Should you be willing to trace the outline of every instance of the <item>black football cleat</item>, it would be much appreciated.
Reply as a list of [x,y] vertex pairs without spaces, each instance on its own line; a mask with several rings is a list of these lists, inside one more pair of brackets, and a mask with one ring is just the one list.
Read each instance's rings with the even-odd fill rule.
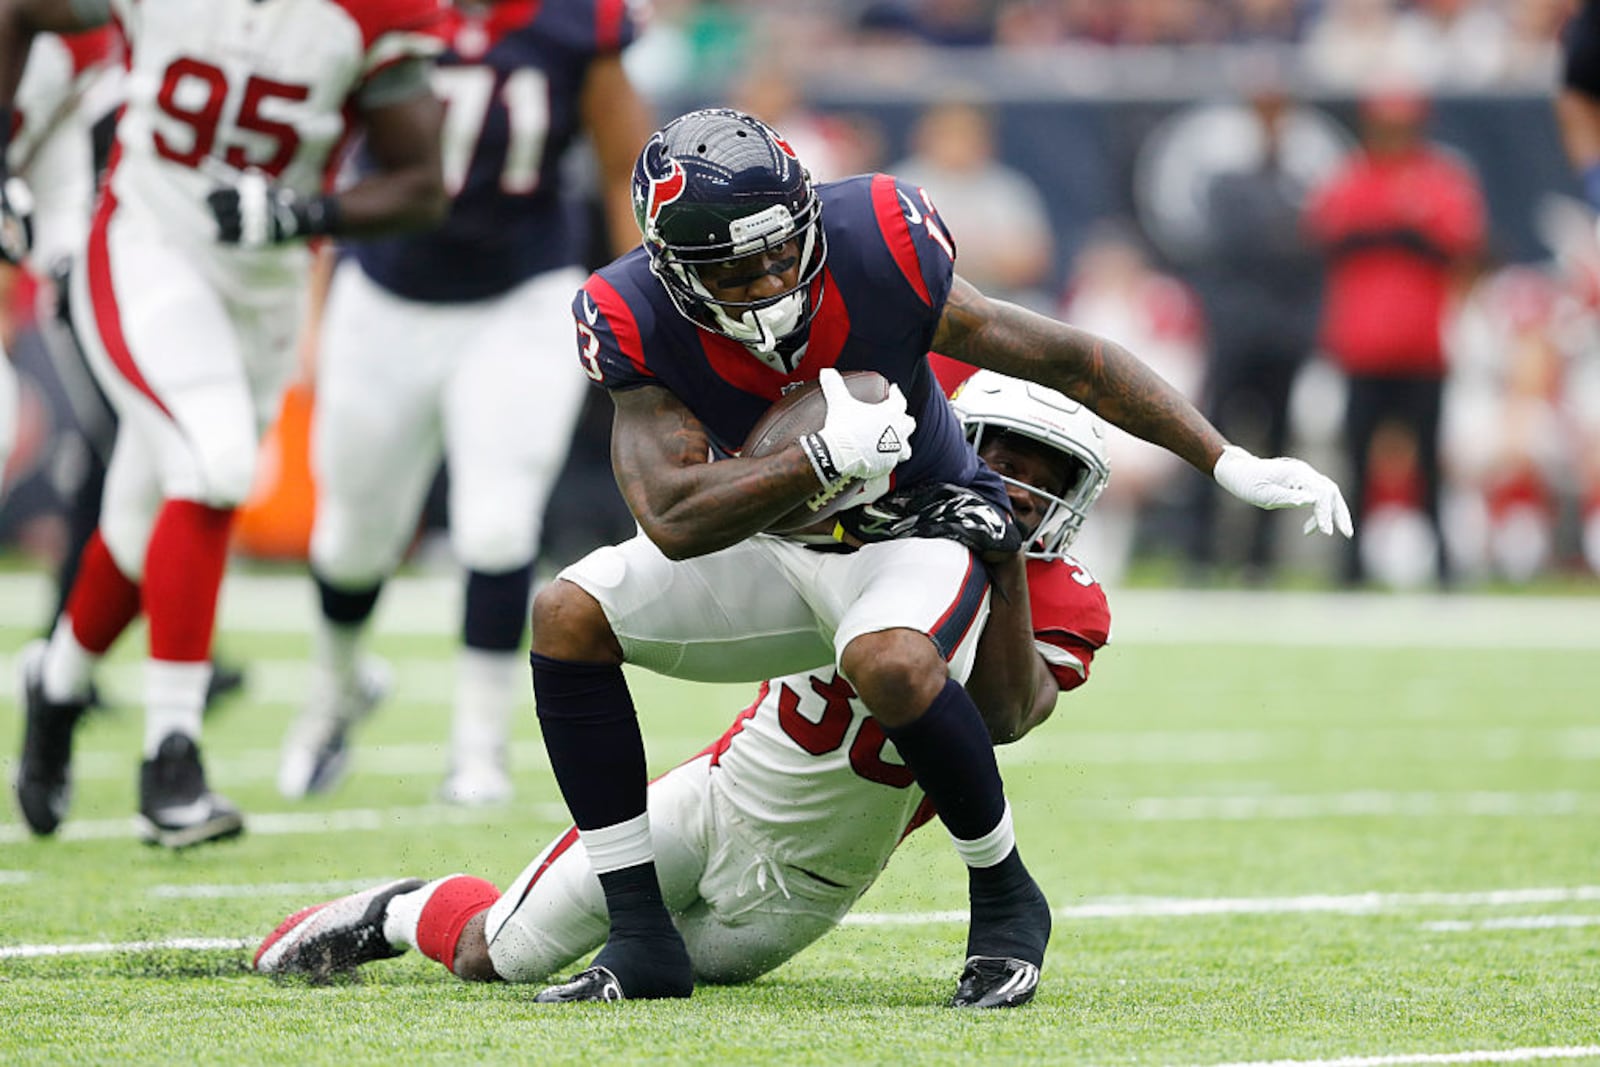
[[148,844],[177,849],[236,836],[243,831],[243,817],[231,802],[208,789],[197,745],[192,738],[174,732],[163,739],[154,758],[143,761],[141,768],[138,826],[141,839]]
[[19,809],[31,832],[39,837],[53,834],[68,812],[71,796],[71,760],[75,728],[87,709],[87,701],[57,703],[46,700],[43,690],[42,669],[46,646],[45,641],[36,641],[24,648],[19,657],[20,702],[24,712],[24,736],[14,784]]
[[560,1003],[598,1001],[620,1001],[626,999],[619,981],[610,970],[602,966],[592,966],[560,984],[548,987],[537,994],[534,999],[536,1003]]
[[251,964],[257,972],[269,974],[300,974],[321,982],[366,963],[400,956],[405,949],[392,946],[382,932],[389,903],[397,896],[420,889],[425,883],[418,878],[402,879],[298,911],[285,919],[259,946]]
[[1023,1006],[1034,998],[1040,977],[1039,967],[1027,961],[1009,957],[968,957],[950,1006],[958,1008],[1010,1008]]

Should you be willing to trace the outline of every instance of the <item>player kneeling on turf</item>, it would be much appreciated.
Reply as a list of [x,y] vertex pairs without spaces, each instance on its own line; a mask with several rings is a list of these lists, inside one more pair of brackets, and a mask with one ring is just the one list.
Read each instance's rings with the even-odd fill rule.
[[[847,681],[831,667],[763,682],[757,700],[706,750],[649,786],[650,821],[665,899],[687,946],[698,982],[746,982],[771,970],[835,927],[878,875],[907,831],[932,818],[931,805]],[[1026,555],[996,569],[1000,589],[969,684],[996,742],[1013,741],[1049,716],[1059,693],[1082,684],[1111,627],[1104,594],[1082,566],[1065,553],[1109,475],[1101,425],[1086,409],[1049,389],[981,370],[960,391],[955,404],[980,455],[1004,480],[1015,518],[1027,539]],[[605,900],[576,830],[571,828],[541,853],[503,894],[487,881],[465,875],[393,882],[291,915],[263,942],[254,959],[259,972],[322,978],[416,948],[467,980],[541,981],[599,947],[609,933]],[[1027,960],[970,960],[953,1004],[1010,1008],[1033,999],[1039,969]],[[890,495],[849,525],[914,537],[926,533],[902,497]],[[921,507],[923,522],[961,522],[959,498]]]

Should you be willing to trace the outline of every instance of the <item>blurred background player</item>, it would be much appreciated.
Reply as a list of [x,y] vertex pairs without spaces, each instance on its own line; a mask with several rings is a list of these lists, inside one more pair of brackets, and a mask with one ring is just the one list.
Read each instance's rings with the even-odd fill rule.
[[629,190],[634,157],[651,131],[650,115],[622,69],[621,53],[636,31],[624,0],[505,0],[490,4],[457,4],[450,14],[450,47],[433,76],[447,107],[443,136],[444,182],[454,201],[444,226],[429,233],[354,244],[334,274],[321,336],[313,430],[317,499],[310,560],[320,599],[310,699],[285,742],[278,787],[289,798],[330,789],[344,770],[346,731],[379,699],[384,677],[361,649],[381,588],[409,547],[442,448],[450,463],[449,530],[456,557],[467,572],[449,768],[440,798],[453,803],[494,803],[511,797],[507,752],[512,709],[521,703],[528,602],[543,511],[588,390],[565,358],[571,335],[570,299],[585,277],[579,266],[585,243],[562,185],[566,150],[586,131],[593,145],[615,254],[637,243]]
[[[1478,264],[1487,232],[1483,196],[1472,169],[1460,156],[1427,138],[1428,99],[1409,89],[1391,88],[1370,93],[1361,103],[1361,147],[1310,196],[1304,213],[1306,229],[1327,260],[1321,341],[1348,379],[1345,447],[1358,528],[1346,550],[1343,581],[1353,585],[1367,578],[1360,519],[1368,509],[1369,484],[1391,482],[1388,472],[1400,467],[1415,469],[1420,504],[1434,537],[1432,556],[1439,583],[1448,582],[1449,566],[1440,524],[1441,472],[1439,438],[1446,359],[1443,340],[1447,313]],[[1374,482],[1375,467],[1384,475]]]
[[[845,680],[830,667],[764,682],[755,701],[706,750],[649,785],[651,823],[666,897],[700,980],[717,983],[747,982],[778,966],[836,926],[882,871],[906,833],[932,818],[932,809],[886,736]],[[1111,618],[1103,591],[1067,551],[1109,476],[1103,428],[1089,411],[1052,390],[980,370],[955,399],[966,432],[985,461],[1005,479],[1009,500],[1025,535],[1027,603],[997,604],[981,644],[973,683],[983,685],[986,662],[1007,643],[1024,649],[1031,680],[979,703],[995,743],[1014,741],[1049,716],[1061,694],[1086,682],[1094,656],[1108,639]],[[426,883],[410,878],[291,915],[263,944],[254,964],[263,973],[327,973],[417,948],[465,980],[540,981],[592,951],[606,938],[607,916],[600,887],[576,830],[568,830],[534,859],[503,895],[483,879],[458,874]]]
[[[90,233],[84,268],[72,277],[72,306],[79,337],[122,422],[107,478],[101,526],[86,547],[68,604],[47,646],[22,657],[27,723],[16,789],[25,819],[36,834],[53,833],[68,807],[72,731],[85,706],[94,665],[142,608],[149,624],[144,752],[139,791],[139,833],[148,842],[178,848],[240,832],[239,811],[208,788],[197,742],[210,671],[208,659],[233,510],[250,489],[260,431],[289,372],[305,288],[308,239],[435,224],[445,208],[438,152],[439,106],[427,88],[428,59],[439,50],[440,9],[430,0],[325,0],[289,7],[238,0],[183,0],[138,4],[121,0],[7,0],[0,4],[0,106],[8,106],[35,32],[85,30],[117,17],[130,49],[126,104],[118,124],[115,153]],[[366,179],[335,197],[320,191],[352,113],[358,117],[377,167]]]
[[8,310],[25,270],[38,279],[63,279],[87,232],[94,187],[91,134],[78,103],[99,71],[106,67],[113,49],[109,29],[73,35],[40,34],[9,113],[0,114],[0,124],[9,136],[0,170],[0,304],[0,493],[4,490],[6,463],[15,436],[18,398],[16,379],[8,357],[14,324]]
[[1592,209],[1600,213],[1600,0],[1583,0],[1580,10],[1567,28],[1563,44],[1562,82],[1556,97],[1556,114],[1563,142],[1572,164],[1576,170],[1586,199]]

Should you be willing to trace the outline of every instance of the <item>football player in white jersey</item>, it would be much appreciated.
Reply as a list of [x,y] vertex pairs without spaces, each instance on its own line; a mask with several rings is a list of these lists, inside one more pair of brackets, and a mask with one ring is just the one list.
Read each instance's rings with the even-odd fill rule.
[[[307,239],[436,225],[446,205],[439,155],[440,109],[427,84],[441,12],[435,0],[0,0],[0,108],[8,107],[36,32],[85,30],[116,18],[129,46],[125,104],[81,268],[71,278],[74,324],[98,379],[122,423],[107,477],[100,528],[85,549],[72,593],[45,650],[22,659],[27,728],[15,787],[25,819],[35,834],[52,834],[68,808],[72,731],[85,705],[95,664],[141,609],[150,624],[138,826],[146,842],[178,848],[239,833],[240,812],[207,786],[197,743],[208,677],[210,646],[233,512],[251,487],[259,437],[289,373],[306,284]],[[321,192],[339,146],[358,123],[377,166],[367,179],[335,195]]]
[[[76,104],[109,57],[106,33],[65,36],[42,34],[14,99],[11,115],[0,117],[11,137],[0,165],[0,199],[12,222],[0,235],[0,303],[9,297],[16,271],[26,259],[28,269],[41,278],[58,275],[83,243],[93,194],[93,171],[90,132]],[[13,368],[0,349],[0,490],[4,487],[6,461],[15,442],[17,389]]]
[[[707,750],[650,784],[649,809],[663,892],[689,950],[697,980],[721,983],[745,982],[778,966],[835,926],[882,871],[904,835],[933,816],[931,807],[884,733],[834,666],[765,682],[755,700]],[[1066,551],[1109,475],[1102,429],[1094,414],[1050,389],[981,370],[962,387],[954,402],[980,454],[1004,480],[1017,518],[1028,539],[1025,583],[1008,583],[1016,596],[996,599],[970,685],[997,743],[1019,738],[1051,714],[1059,694],[1086,681],[1095,652],[1109,640],[1110,617],[1103,591]],[[458,874],[426,883],[410,878],[294,913],[264,941],[254,960],[261,972],[327,974],[417,948],[466,980],[540,981],[601,945],[608,929],[606,904],[576,829],[570,829],[541,853],[503,894],[485,880]],[[1036,973],[1001,991],[988,1006],[1014,1006],[1032,999]]]

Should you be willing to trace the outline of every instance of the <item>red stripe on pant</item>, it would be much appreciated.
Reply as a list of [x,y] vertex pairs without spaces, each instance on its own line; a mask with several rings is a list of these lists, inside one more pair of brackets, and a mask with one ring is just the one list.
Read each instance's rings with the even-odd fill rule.
[[143,602],[149,625],[150,658],[172,662],[201,662],[209,659],[219,593],[226,562],[233,510],[213,507],[189,500],[167,500],[156,518],[147,554]]
[[141,604],[141,587],[123,574],[108,551],[98,528],[92,534],[83,551],[78,570],[65,607],[75,639],[87,652],[102,656],[137,615]]

